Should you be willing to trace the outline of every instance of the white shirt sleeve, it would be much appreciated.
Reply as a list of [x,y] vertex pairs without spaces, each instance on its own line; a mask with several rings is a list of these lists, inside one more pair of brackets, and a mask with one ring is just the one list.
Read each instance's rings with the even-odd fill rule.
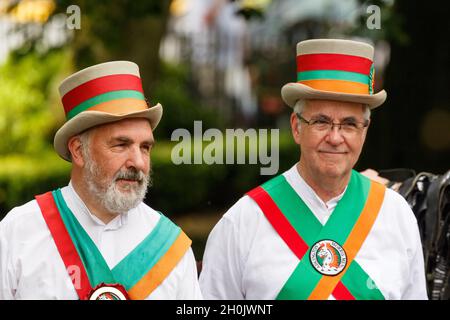
[[414,233],[415,251],[411,255],[410,263],[409,264],[410,268],[409,272],[408,283],[403,293],[402,300],[428,300],[426,284],[424,261],[422,245],[419,232],[417,227],[417,232]]
[[15,298],[14,294],[16,286],[14,285],[16,281],[15,280],[14,274],[11,261],[11,253],[8,247],[6,232],[5,221],[1,221],[0,224],[0,300],[10,300]]
[[244,210],[238,201],[234,206],[230,208],[213,229],[208,238],[203,258],[203,267],[200,276],[200,286],[205,299],[210,299],[239,300],[245,299],[245,294],[242,283],[243,261],[239,238],[240,234],[239,227],[232,218],[238,216],[239,212]]
[[177,300],[199,300],[203,299],[198,280],[198,275],[196,263],[192,249],[190,247],[180,262],[184,264],[184,270],[182,279],[180,279],[179,289],[177,292]]
[[[388,222],[384,224],[386,236],[391,232],[395,232],[392,242],[399,246],[398,259],[404,263],[403,273],[400,277],[401,281],[401,287],[398,291],[398,296],[397,294],[390,297],[391,299],[410,300],[427,300],[426,272],[424,266],[424,259],[422,245],[417,220],[412,210],[406,200],[400,194],[390,189],[386,189],[386,206],[385,211]],[[391,288],[390,292],[395,292],[395,288]],[[388,277],[384,274],[383,277]]]

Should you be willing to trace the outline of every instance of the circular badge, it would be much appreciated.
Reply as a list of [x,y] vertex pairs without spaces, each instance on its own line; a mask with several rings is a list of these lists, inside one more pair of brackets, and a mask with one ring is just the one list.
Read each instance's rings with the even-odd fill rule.
[[311,263],[316,270],[323,275],[334,276],[340,273],[345,267],[347,263],[347,259],[346,254],[344,250],[339,244],[334,241],[330,240],[322,240],[315,243],[312,248],[310,252],[310,259]]
[[89,300],[129,300],[128,295],[126,292],[125,288],[123,288],[123,286],[116,284],[110,285],[112,284],[102,284],[93,289],[93,290],[89,297]]

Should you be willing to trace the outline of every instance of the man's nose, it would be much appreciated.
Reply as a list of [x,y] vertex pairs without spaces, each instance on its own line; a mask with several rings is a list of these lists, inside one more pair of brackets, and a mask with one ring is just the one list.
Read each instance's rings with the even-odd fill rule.
[[344,142],[344,138],[341,132],[339,125],[334,125],[329,131],[327,135],[326,140],[327,142],[333,145],[338,145]]
[[145,172],[146,166],[149,160],[147,155],[143,153],[139,147],[134,147],[129,149],[128,158],[125,164],[127,168],[133,167],[137,169]]

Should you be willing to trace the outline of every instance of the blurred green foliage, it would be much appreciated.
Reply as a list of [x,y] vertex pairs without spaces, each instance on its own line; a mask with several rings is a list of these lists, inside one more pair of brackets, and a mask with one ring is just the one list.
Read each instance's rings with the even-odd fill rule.
[[52,150],[47,150],[34,155],[26,155],[14,154],[0,157],[0,219],[11,209],[16,206],[21,205],[33,199],[35,195],[43,193],[65,185],[69,182],[70,168],[70,164],[63,160]]
[[69,164],[59,158],[52,148],[53,136],[64,115],[59,100],[57,86],[60,80],[67,72],[70,62],[68,50],[53,50],[41,55],[33,50],[24,55],[19,52],[12,53],[4,64],[0,66],[0,101],[2,105],[0,109],[0,171],[0,218],[12,207],[23,203],[32,199],[35,194],[41,193],[66,184],[69,178]]
[[[261,167],[267,167],[267,165],[255,164],[248,164],[249,152],[248,143],[246,149],[246,164],[224,164],[218,164],[208,165],[204,163],[200,164],[186,164],[174,165],[171,159],[171,151],[177,142],[166,141],[157,143],[152,154],[153,186],[149,191],[148,202],[151,206],[169,214],[180,214],[192,211],[209,211],[230,206],[248,191],[271,178],[271,176],[261,175]],[[299,160],[299,147],[294,143],[290,132],[280,132],[279,142],[279,167],[278,174],[288,169]],[[211,142],[203,142],[203,150]],[[195,148],[191,148],[192,155]],[[235,144],[235,155],[237,148]],[[225,155],[225,148],[223,154]]]
[[160,69],[160,78],[150,92],[147,92],[147,97],[153,106],[160,102],[163,107],[163,116],[155,132],[156,138],[163,139],[170,139],[173,130],[180,128],[185,128],[190,130],[195,120],[201,120],[204,128],[224,128],[225,124],[218,112],[209,106],[204,106],[200,105],[195,97],[190,91],[188,69],[182,65],[175,65],[162,62]]
[[27,154],[33,154],[49,148],[50,141],[58,119],[58,115],[63,116],[62,110],[56,110],[55,105],[58,98],[56,87],[56,83],[65,67],[67,52],[62,50],[55,50],[43,55],[33,52],[23,56],[11,55],[8,61],[0,67],[0,101],[1,105],[0,112],[0,149],[0,155],[12,153]]

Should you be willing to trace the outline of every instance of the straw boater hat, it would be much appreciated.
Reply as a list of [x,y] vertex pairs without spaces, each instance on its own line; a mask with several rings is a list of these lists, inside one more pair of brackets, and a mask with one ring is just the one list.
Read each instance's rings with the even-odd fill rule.
[[281,91],[282,97],[286,104],[293,108],[298,100],[305,99],[313,99],[332,100],[361,103],[368,105],[371,110],[381,105],[385,101],[387,93],[383,90],[374,95],[374,68],[373,61],[374,49],[371,45],[357,41],[330,39],[317,39],[304,41],[297,43],[297,82],[284,85]]
[[162,116],[162,107],[159,103],[155,106],[150,108],[145,99],[138,67],[135,63],[127,61],[113,61],[92,66],[82,70],[66,78],[61,84],[59,88],[66,117],[66,121],[56,133],[54,140],[54,149],[64,160],[71,161],[70,154],[67,144],[71,137],[95,126],[129,118],[147,118],[154,131]]

